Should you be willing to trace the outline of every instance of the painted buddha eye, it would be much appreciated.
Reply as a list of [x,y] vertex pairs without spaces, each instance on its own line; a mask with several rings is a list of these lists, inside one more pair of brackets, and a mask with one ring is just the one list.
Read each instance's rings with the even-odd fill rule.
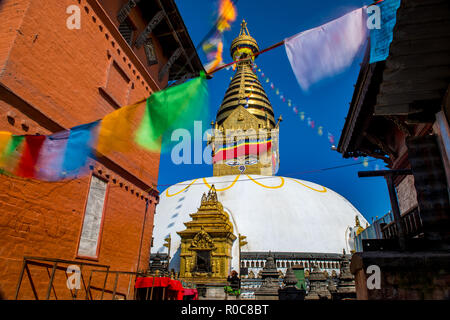
[[235,166],[239,165],[238,161],[236,160],[231,160],[225,163],[229,166]]

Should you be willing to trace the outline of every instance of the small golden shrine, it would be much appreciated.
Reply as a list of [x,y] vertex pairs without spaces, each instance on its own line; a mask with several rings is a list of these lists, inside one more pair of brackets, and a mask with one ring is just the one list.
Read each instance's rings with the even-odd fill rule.
[[203,194],[200,207],[196,213],[190,214],[192,221],[184,223],[186,227],[185,231],[177,232],[181,238],[180,271],[180,277],[197,283],[204,283],[225,282],[230,271],[232,255],[231,253],[233,241],[237,238],[233,233],[233,226],[228,215],[224,210],[222,205],[218,200],[216,191],[213,184],[207,195]]

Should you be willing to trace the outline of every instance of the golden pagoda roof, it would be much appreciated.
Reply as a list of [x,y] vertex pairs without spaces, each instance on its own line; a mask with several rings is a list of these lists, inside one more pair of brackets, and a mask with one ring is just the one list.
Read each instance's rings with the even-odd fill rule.
[[[237,63],[237,69],[230,83],[216,117],[216,121],[220,125],[237,107],[242,106],[259,119],[264,121],[268,120],[275,127],[275,122],[273,109],[261,83],[252,69],[253,59],[242,61]],[[231,47],[231,52],[234,60],[238,57],[247,56],[260,50],[255,39],[250,36],[245,20],[241,23],[241,30],[239,36],[233,40]]]

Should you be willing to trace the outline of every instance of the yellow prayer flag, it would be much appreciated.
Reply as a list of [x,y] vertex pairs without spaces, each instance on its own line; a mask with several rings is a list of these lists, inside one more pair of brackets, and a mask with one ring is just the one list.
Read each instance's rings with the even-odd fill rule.
[[134,119],[139,106],[144,105],[146,100],[142,100],[135,104],[126,106],[125,106],[109,114],[103,118],[100,124],[97,149],[98,152],[105,155],[113,151],[119,151],[123,152],[129,149],[134,137],[133,135],[134,131],[133,129]]
[[12,135],[12,133],[4,131],[0,131],[0,166],[2,166],[4,161],[3,159],[3,155],[4,151],[7,147],[11,139]]

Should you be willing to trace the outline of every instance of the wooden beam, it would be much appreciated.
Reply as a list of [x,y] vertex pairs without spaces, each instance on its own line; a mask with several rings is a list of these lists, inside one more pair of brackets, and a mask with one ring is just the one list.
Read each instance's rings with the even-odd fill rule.
[[412,68],[386,69],[383,73],[383,81],[401,82],[404,81],[426,81],[438,79],[446,79],[450,77],[450,66],[449,65],[445,66],[433,66],[426,68]]
[[436,21],[444,21],[448,19],[448,15],[449,11],[448,3],[442,2],[444,3],[436,3],[428,5],[424,5],[415,7],[403,7],[398,10],[397,17],[397,24],[402,25],[403,23],[408,24],[425,24],[429,22]]
[[[175,31],[174,36],[174,37],[176,41],[180,47],[182,51],[182,52],[186,59],[186,63],[190,66],[191,71],[194,72],[195,70],[193,66],[191,61],[193,56],[188,56],[184,48],[183,44],[179,38],[177,33]],[[167,19],[167,22],[169,26],[172,30],[176,30],[175,29],[170,19]],[[161,0],[157,0],[159,4],[163,11],[165,11],[165,10],[161,2]]]
[[374,115],[376,116],[380,116],[401,115],[407,115],[412,112],[409,104],[403,103],[405,104],[387,105],[376,105],[374,109]]
[[168,73],[170,69],[173,64],[180,56],[183,51],[181,48],[182,47],[178,47],[173,53],[172,55],[167,62],[161,69],[159,73],[159,81],[163,81],[162,80],[166,73]]
[[428,91],[439,88],[446,88],[448,84],[448,80],[442,79],[438,79],[434,80],[430,80],[418,81],[414,81],[408,80],[400,82],[394,81],[383,81],[380,87],[380,92],[384,93],[409,92],[417,92],[423,90]]
[[414,40],[414,41],[409,40],[397,41],[393,41],[390,47],[390,56],[393,56],[409,54],[422,54],[434,52],[439,52],[448,51],[450,46],[448,43],[449,38],[448,36],[443,38],[427,39]]
[[[398,69],[411,67],[418,68],[422,67],[427,68],[431,66],[444,66],[449,64],[450,58],[450,52],[446,51],[440,51],[438,52],[431,52],[426,55],[426,59],[424,59],[423,53],[417,54],[410,54],[403,56],[393,56],[386,60],[386,64],[387,68],[392,69]],[[428,82],[423,81],[424,84]]]
[[429,91],[407,92],[400,91],[395,93],[382,93],[378,94],[377,99],[377,105],[396,105],[409,104],[415,101],[431,100],[438,99],[442,99],[443,95],[441,91],[435,90]]
[[396,158],[397,156],[396,152],[392,148],[379,138],[378,137],[371,134],[365,133],[364,135],[368,141],[377,146],[384,152],[387,154],[388,154],[391,159]]
[[162,21],[165,15],[164,11],[160,9],[160,11],[156,13],[154,17],[151,20],[146,27],[141,33],[136,40],[135,45],[139,49],[145,42],[149,36],[160,22]]
[[401,132],[403,132],[406,136],[410,136],[414,133],[412,131],[404,121],[400,120],[398,116],[386,116],[385,118],[393,122]]
[[118,14],[117,17],[119,24],[120,24],[125,21],[131,11],[137,4],[140,0],[129,0],[121,9]]
[[173,36],[175,37],[174,33],[180,33],[186,31],[183,29],[178,29],[178,30],[167,32],[165,32],[160,34],[156,34],[155,33],[156,37],[160,37]]

